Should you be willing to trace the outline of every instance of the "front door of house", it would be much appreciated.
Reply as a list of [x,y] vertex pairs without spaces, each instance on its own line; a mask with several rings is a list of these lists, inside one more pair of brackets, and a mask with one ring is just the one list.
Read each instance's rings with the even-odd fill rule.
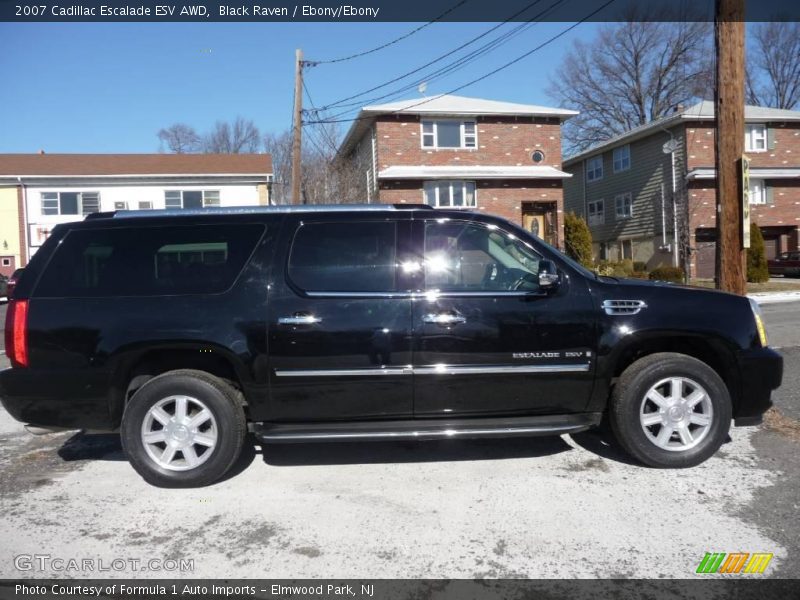
[[530,204],[523,206],[523,213],[522,217],[523,227],[534,235],[551,245],[556,245],[555,232],[554,208],[551,204],[542,205]]

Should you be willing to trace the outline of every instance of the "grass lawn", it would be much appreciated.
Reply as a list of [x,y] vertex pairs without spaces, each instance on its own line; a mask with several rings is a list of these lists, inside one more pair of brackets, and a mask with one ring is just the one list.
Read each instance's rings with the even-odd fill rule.
[[[799,291],[800,291],[800,278],[794,279],[788,278],[784,280],[771,281],[764,283],[748,283],[747,286],[748,293],[763,292]],[[713,288],[715,287],[713,280],[703,279],[694,279],[689,282],[690,285],[702,287]]]

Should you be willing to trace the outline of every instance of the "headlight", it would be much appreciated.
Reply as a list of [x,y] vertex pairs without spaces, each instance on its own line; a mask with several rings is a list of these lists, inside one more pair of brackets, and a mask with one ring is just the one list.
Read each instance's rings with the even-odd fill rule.
[[767,336],[760,307],[756,301],[751,298],[748,298],[754,317],[758,333],[760,343],[762,347],[767,347],[768,343]]

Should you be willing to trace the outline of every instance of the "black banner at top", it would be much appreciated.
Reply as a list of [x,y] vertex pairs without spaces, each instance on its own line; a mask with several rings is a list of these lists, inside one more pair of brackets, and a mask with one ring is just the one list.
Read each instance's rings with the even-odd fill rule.
[[[460,22],[548,21],[557,22],[596,21],[713,21],[715,6],[714,0],[695,0],[688,2],[664,0],[502,0],[490,2],[486,0],[205,0],[178,2],[171,0],[132,0],[125,2],[109,0],[0,0],[0,21],[11,22],[335,22],[415,22],[439,21]],[[783,0],[749,0],[746,4],[747,21],[800,21],[800,2]]]

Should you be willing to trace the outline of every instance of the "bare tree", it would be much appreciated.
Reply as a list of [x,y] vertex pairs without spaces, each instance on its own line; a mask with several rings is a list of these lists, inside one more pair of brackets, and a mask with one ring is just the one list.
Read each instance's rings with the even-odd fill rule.
[[[351,161],[340,160],[338,153],[339,132],[333,123],[304,128],[303,139],[301,202],[305,204],[334,204],[360,202],[366,201],[366,189],[362,170]],[[275,178],[273,197],[278,204],[291,203],[291,177],[292,135],[290,130],[276,134],[270,132],[264,136],[264,150],[272,155],[273,167]]]
[[177,153],[191,153],[199,151],[201,144],[201,138],[191,126],[181,123],[177,123],[169,127],[161,129],[157,134],[160,141],[164,144],[170,152]]
[[291,200],[291,174],[292,140],[291,132],[287,130],[281,133],[268,133],[264,136],[263,145],[265,152],[271,155],[274,175],[273,192],[272,198],[276,204],[288,204]]
[[563,106],[580,111],[578,116],[567,121],[564,130],[567,155],[576,152],[621,133],[674,112],[678,106],[711,95],[713,80],[713,66],[710,60],[711,30],[707,22],[670,22],[637,20],[632,15],[629,21],[602,26],[596,38],[590,42],[577,41],[566,57],[558,75],[551,80],[547,93]]
[[204,136],[203,148],[206,153],[216,153],[227,154],[250,153],[257,152],[261,143],[260,133],[253,121],[238,116],[232,124],[224,121],[218,121],[212,132]]
[[751,25],[752,40],[750,45],[751,55],[748,60],[747,103],[783,109],[794,109],[800,101],[800,22],[763,22]]

